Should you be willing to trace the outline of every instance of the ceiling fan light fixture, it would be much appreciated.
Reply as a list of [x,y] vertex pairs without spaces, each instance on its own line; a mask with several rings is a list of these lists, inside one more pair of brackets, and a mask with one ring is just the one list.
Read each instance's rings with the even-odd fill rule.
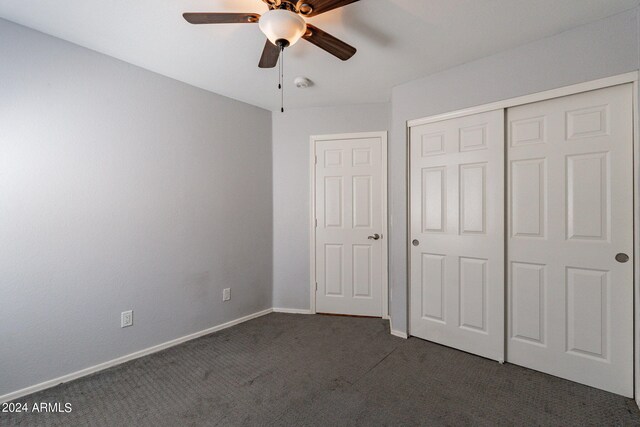
[[282,47],[287,47],[294,44],[305,34],[307,26],[305,19],[293,12],[283,9],[274,9],[268,11],[261,16],[259,22],[260,29],[274,45]]

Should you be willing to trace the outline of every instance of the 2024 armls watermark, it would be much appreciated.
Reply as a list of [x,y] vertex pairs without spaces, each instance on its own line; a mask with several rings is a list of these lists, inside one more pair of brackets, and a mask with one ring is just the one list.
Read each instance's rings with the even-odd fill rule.
[[4,402],[0,408],[0,413],[61,413],[59,414],[71,413],[73,409],[71,403],[53,402],[35,402],[31,403],[11,402]]

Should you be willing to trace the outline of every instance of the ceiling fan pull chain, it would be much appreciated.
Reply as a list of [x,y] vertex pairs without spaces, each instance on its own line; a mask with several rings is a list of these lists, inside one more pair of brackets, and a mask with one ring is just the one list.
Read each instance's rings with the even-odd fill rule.
[[281,47],[280,71],[280,75],[281,101],[281,113],[284,113],[284,55],[284,47]]

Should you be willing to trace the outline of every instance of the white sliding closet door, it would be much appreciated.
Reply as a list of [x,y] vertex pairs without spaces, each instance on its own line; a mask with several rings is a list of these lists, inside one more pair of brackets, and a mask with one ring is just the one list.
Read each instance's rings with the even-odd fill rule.
[[504,360],[504,138],[504,110],[490,112],[433,123],[411,128],[410,164],[411,220],[410,334],[425,339],[497,360]]
[[509,226],[508,231],[508,329],[507,358],[510,362],[630,397],[633,393],[633,255],[632,87],[628,84],[511,108],[507,111],[508,125]]

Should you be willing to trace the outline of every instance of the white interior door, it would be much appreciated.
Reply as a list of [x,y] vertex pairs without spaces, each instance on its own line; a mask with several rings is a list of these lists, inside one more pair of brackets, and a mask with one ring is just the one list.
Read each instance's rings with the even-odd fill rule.
[[410,334],[425,339],[497,360],[504,360],[504,110],[499,110],[428,124],[411,128],[410,145],[411,246],[410,308]]
[[383,136],[361,137],[315,140],[315,203],[316,219],[315,248],[317,289],[316,294],[316,312],[382,317],[385,312],[382,305],[386,303],[383,293],[386,289],[387,258],[386,253],[386,198],[384,173],[386,169],[385,140]]
[[[509,222],[508,265],[509,306],[507,358],[510,362],[630,397],[633,393],[633,258],[632,85],[624,85],[516,107],[508,109]],[[622,263],[615,260],[619,252],[628,255],[629,262]],[[618,255],[622,262],[626,259],[625,255]]]

